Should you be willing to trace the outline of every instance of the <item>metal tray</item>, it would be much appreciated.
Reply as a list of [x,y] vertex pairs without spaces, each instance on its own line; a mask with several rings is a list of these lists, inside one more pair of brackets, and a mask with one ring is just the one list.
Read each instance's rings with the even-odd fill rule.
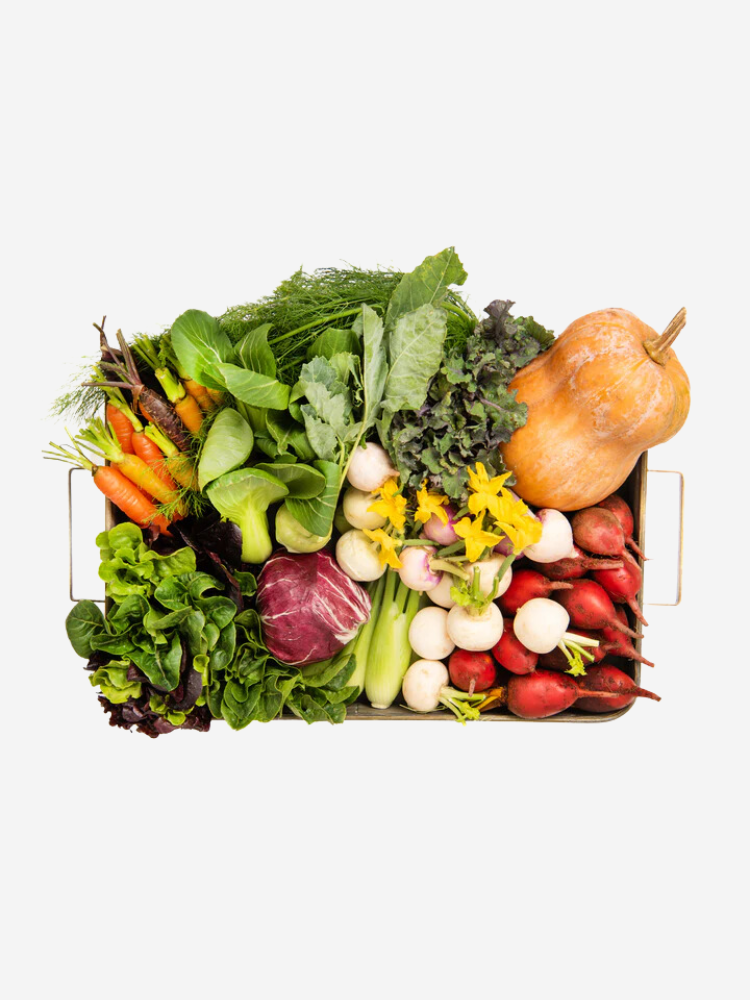
[[[635,538],[643,551],[647,545],[645,516],[648,472],[648,451],[641,456],[632,472],[619,491],[633,511],[635,524]],[[450,711],[438,711],[430,713],[415,713],[396,704],[385,710],[373,708],[363,700],[349,707],[347,713],[347,720],[382,720],[417,722],[434,721],[455,721],[455,716]],[[606,713],[587,713],[573,708],[543,720],[529,720],[521,719],[503,710],[490,711],[481,715],[479,722],[494,722],[599,723],[618,719],[631,710],[632,706]],[[611,661],[640,684],[641,676],[641,663],[612,657]],[[110,529],[117,521],[116,510],[109,501],[105,500],[105,528]],[[70,559],[70,600],[79,600],[73,596],[73,549],[71,532]],[[678,590],[675,605],[680,601],[682,568],[681,561],[682,544],[680,539],[680,557]],[[628,609],[628,619],[631,627],[635,627],[637,621]],[[641,653],[642,639],[634,640],[634,647]],[[280,718],[300,721],[291,713],[286,713]],[[683,481],[680,473],[676,473],[680,478],[680,496],[683,491]],[[682,530],[682,508],[680,514],[680,534]],[[69,501],[72,501],[69,477]],[[668,470],[649,470],[655,473]],[[104,604],[108,611],[108,601]],[[639,625],[637,632],[644,627]],[[642,569],[642,560],[638,559]]]

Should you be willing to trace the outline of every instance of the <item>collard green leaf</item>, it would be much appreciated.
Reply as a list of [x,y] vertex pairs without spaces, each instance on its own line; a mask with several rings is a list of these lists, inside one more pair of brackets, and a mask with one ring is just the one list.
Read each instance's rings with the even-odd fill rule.
[[468,276],[453,247],[449,247],[436,255],[428,257],[412,272],[404,275],[391,296],[386,314],[385,326],[390,331],[399,318],[425,305],[439,305],[451,285],[462,285]]
[[440,366],[443,356],[443,345],[447,329],[446,313],[431,305],[424,305],[409,313],[398,318],[391,333],[389,347],[389,369],[385,385],[383,407],[392,414],[402,410],[415,410],[420,408],[425,401],[430,380]]
[[234,349],[230,340],[221,329],[217,320],[205,312],[198,310],[188,310],[177,318],[173,323],[170,334],[171,343],[181,367],[196,381],[209,388],[220,390],[226,386],[217,368],[220,364],[232,361],[234,357]]
[[201,450],[198,466],[198,481],[201,489],[218,477],[243,465],[252,452],[254,441],[254,436],[251,426],[238,411],[228,407],[221,410],[212,421]]

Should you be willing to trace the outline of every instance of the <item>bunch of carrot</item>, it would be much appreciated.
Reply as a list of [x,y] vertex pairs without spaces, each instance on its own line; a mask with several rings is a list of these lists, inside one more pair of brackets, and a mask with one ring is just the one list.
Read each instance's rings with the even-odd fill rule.
[[[191,455],[195,438],[200,432],[205,414],[217,408],[221,401],[192,380],[182,380],[160,361],[150,341],[141,337],[138,343],[138,355],[150,365],[167,398],[144,384],[130,349],[118,330],[119,352],[107,343],[102,325],[94,324],[99,332],[103,359],[95,370],[96,380],[85,384],[101,388],[106,395],[105,422],[96,418],[76,437],[69,434],[74,450],[49,442],[52,450],[44,453],[48,457],[89,469],[97,488],[130,519],[143,528],[152,526],[163,534],[169,534],[169,522],[184,516],[188,512],[182,492],[197,489],[196,473]],[[123,390],[131,392],[132,406],[126,399]],[[114,377],[108,378],[102,374],[104,369]]]

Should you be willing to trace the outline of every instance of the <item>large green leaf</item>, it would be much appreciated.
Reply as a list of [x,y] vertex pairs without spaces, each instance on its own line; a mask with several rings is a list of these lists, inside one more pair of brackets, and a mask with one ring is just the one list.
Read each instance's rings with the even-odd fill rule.
[[321,494],[325,487],[326,481],[324,474],[319,470],[309,465],[298,463],[258,463],[255,468],[269,473],[283,482],[289,490],[288,498],[311,499]]
[[221,388],[226,388],[234,397],[247,404],[256,407],[283,410],[287,408],[289,401],[290,387],[279,382],[271,376],[249,370],[232,363],[219,363],[216,367],[217,374],[223,381]]
[[392,329],[399,318],[425,305],[438,305],[444,298],[451,284],[463,285],[468,275],[453,247],[448,247],[439,254],[428,257],[411,273],[405,274],[391,296],[387,310],[385,324],[388,330]]
[[374,424],[383,395],[388,369],[384,338],[384,324],[377,314],[365,304],[362,308],[362,314],[357,317],[354,326],[361,336],[363,341],[364,373],[364,395],[363,434]]
[[209,483],[223,474],[241,466],[248,458],[253,448],[254,438],[253,431],[249,424],[239,412],[231,408],[225,408],[220,411],[212,422],[201,449],[198,467],[198,482],[201,490]]
[[321,493],[312,499],[286,499],[286,505],[289,511],[310,533],[326,538],[331,531],[341,483],[342,471],[338,463],[319,460],[313,463],[314,467],[325,476],[325,486]]
[[275,378],[277,370],[275,357],[272,350],[268,344],[267,338],[272,326],[267,323],[249,331],[236,345],[237,356],[242,365],[249,370]]
[[177,318],[172,325],[170,335],[171,342],[179,363],[191,378],[203,385],[216,390],[221,390],[225,387],[223,381],[217,370],[217,365],[231,361],[234,357],[234,349],[228,337],[220,328],[217,320],[205,312],[198,310],[188,310]]
[[104,617],[97,604],[91,601],[86,600],[78,602],[68,614],[65,625],[67,634],[73,648],[78,655],[86,658],[90,657],[92,650],[91,642],[92,638],[104,629]]
[[428,304],[398,318],[391,333],[389,347],[389,371],[385,384],[383,405],[386,410],[394,413],[400,410],[416,410],[424,403],[430,379],[437,372],[443,357],[443,346],[447,330],[447,320],[445,311]]

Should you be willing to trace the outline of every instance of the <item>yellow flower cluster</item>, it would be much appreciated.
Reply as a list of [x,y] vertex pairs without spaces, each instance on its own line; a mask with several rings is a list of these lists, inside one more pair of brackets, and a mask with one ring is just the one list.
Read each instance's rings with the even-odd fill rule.
[[[514,552],[518,553],[541,538],[541,524],[532,516],[523,500],[516,499],[504,485],[510,473],[490,478],[483,464],[478,462],[475,469],[468,468],[470,495],[467,506],[475,519],[464,517],[455,526],[456,535],[466,540],[466,553],[471,563],[481,557],[485,547],[493,547],[506,536],[512,543]],[[494,530],[485,530],[483,523],[485,513],[489,513],[495,522]]]

